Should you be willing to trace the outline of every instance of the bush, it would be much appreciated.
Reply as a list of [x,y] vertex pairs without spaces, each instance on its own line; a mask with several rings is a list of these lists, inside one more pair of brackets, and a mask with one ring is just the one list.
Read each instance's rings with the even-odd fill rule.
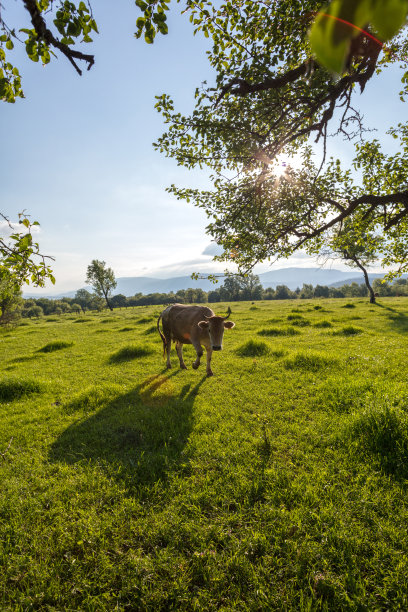
[[36,380],[30,379],[25,379],[9,378],[0,381],[0,401],[5,402],[12,401],[34,393],[39,393],[43,391],[44,385]]
[[256,357],[263,356],[269,354],[270,349],[266,343],[261,341],[253,340],[249,340],[244,344],[239,347],[236,352],[239,356],[246,357]]
[[49,343],[45,345],[45,346],[38,350],[38,352],[47,353],[52,352],[73,346],[74,343],[60,340],[56,340],[54,341]]

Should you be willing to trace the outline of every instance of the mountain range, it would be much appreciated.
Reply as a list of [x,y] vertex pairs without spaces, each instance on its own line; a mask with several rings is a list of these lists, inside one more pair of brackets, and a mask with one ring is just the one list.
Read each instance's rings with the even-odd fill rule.
[[[344,271],[333,269],[292,267],[272,270],[258,275],[263,288],[271,287],[276,288],[277,285],[286,285],[289,289],[294,290],[304,284],[335,286],[356,282],[360,284],[364,282],[362,274],[352,271]],[[199,288],[208,291],[218,288],[224,283],[221,277],[216,285],[207,279],[194,280],[189,276],[181,276],[164,279],[151,277],[123,277],[117,278],[117,286],[112,294],[123,294],[127,296],[132,296],[138,293],[146,294],[153,293],[167,293],[190,288]],[[76,290],[53,295],[49,294],[42,295],[25,293],[23,297],[46,297],[57,299],[64,297],[75,297]],[[369,274],[370,280],[377,278],[382,278],[385,274]],[[92,288],[86,287],[84,288],[92,292]]]

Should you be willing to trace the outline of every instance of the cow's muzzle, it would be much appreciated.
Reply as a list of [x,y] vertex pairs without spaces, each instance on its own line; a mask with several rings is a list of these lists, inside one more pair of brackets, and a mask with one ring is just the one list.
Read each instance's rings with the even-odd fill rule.
[[222,350],[222,346],[214,346],[211,348],[215,351],[217,351]]

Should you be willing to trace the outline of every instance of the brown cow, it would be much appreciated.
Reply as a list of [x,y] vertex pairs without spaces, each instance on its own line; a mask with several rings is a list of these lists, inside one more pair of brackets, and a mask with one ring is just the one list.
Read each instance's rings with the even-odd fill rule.
[[[157,319],[157,327],[163,342],[164,355],[167,351],[167,369],[171,368],[170,358],[171,340],[176,341],[176,349],[182,369],[187,369],[183,359],[183,344],[192,344],[198,356],[191,366],[195,369],[199,368],[201,358],[203,354],[202,345],[207,351],[207,366],[206,370],[207,376],[212,376],[211,359],[213,350],[217,351],[222,349],[222,343],[224,328],[231,329],[236,325],[231,321],[226,321],[226,317],[216,316],[209,307],[178,304],[168,306]],[[163,334],[160,330],[159,323],[162,318]]]

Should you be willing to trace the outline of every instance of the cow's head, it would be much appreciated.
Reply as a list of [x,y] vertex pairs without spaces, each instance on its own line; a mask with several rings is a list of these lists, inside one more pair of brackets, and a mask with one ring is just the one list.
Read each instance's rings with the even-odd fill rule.
[[230,329],[234,327],[235,323],[231,321],[226,321],[226,317],[217,316],[215,315],[209,317],[205,316],[205,320],[199,322],[198,325],[202,330],[207,329],[209,333],[211,345],[212,350],[219,351],[217,350],[222,350],[222,341],[223,337],[224,329]]

